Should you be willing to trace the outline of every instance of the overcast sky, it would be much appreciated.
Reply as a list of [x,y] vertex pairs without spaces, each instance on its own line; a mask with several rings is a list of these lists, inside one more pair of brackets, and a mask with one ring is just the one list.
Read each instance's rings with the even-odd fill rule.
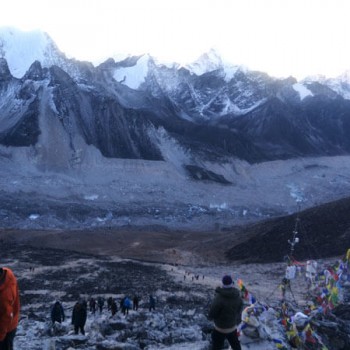
[[308,75],[321,74],[336,76],[350,69],[350,0],[29,0],[6,0],[1,5],[0,26],[11,26],[26,30],[41,29],[47,32],[67,56],[98,63],[109,57],[129,53],[133,54],[148,53],[162,60],[186,63],[195,60],[202,53],[214,47],[224,59],[234,64],[243,64],[249,68],[265,71],[271,75],[279,77],[292,75],[299,79]]

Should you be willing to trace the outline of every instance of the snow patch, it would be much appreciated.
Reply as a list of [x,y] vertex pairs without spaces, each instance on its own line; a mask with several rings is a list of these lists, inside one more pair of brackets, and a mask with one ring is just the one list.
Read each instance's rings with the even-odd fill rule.
[[141,84],[145,82],[145,77],[146,79],[149,70],[148,65],[150,59],[149,55],[145,55],[139,58],[135,66],[129,67],[123,67],[117,68],[114,72],[113,77],[116,81],[125,85],[133,89],[138,89],[141,85]]
[[93,201],[98,199],[99,197],[99,195],[95,194],[91,195],[86,195],[85,194],[84,199],[87,200]]
[[30,220],[35,220],[39,218],[41,216],[38,214],[31,214],[29,217]]
[[305,200],[303,192],[299,187],[294,184],[290,184],[286,186],[290,189],[290,195],[297,203],[302,202]]
[[229,208],[228,204],[227,203],[223,203],[221,204],[211,204],[209,205],[210,209],[215,209],[220,211],[223,210],[228,210]]
[[292,86],[295,91],[299,93],[300,100],[302,100],[307,97],[309,96],[313,96],[313,93],[306,87],[302,84],[300,83],[296,83],[292,85]]

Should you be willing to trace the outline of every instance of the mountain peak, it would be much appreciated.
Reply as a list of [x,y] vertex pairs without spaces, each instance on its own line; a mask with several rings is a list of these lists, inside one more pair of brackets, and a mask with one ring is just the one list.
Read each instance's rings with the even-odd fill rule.
[[44,66],[48,66],[53,64],[62,56],[55,44],[48,34],[40,30],[26,31],[22,31],[18,29],[10,27],[0,27],[0,40],[1,56],[6,59],[11,73],[15,78],[22,78],[34,61],[39,61]]
[[217,70],[221,70],[223,74],[226,81],[230,81],[238,70],[246,70],[242,66],[234,65],[225,61],[218,52],[214,49],[210,49],[207,53],[202,54],[196,61],[185,66],[190,72],[198,76]]
[[212,71],[217,70],[223,67],[223,63],[221,58],[219,54],[213,48],[206,53],[202,54],[198,59],[191,63],[185,66],[185,67],[193,73],[199,76]]

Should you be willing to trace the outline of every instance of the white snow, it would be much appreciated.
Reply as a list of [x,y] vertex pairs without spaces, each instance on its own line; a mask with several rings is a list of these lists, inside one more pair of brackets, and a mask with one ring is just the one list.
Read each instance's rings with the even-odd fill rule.
[[228,204],[226,203],[222,203],[220,204],[211,204],[208,206],[212,209],[221,210],[227,210],[228,208]]
[[232,112],[236,115],[243,115],[250,112],[251,111],[263,104],[268,100],[267,98],[263,98],[252,105],[250,107],[241,109],[236,105],[229,101],[229,105],[225,107],[225,112],[227,109],[227,112]]
[[296,185],[294,184],[288,184],[287,186],[290,190],[290,196],[298,202],[303,202],[305,200],[303,190]]
[[292,86],[295,91],[299,93],[300,99],[301,100],[309,96],[313,96],[313,93],[304,85],[300,83],[296,83]]
[[38,214],[31,214],[29,217],[30,220],[35,220],[39,218],[41,216]]
[[14,28],[8,27],[0,28],[0,42],[3,46],[3,50],[5,53],[5,59],[7,60],[11,74],[17,78],[21,78],[29,68],[33,62],[37,60],[41,62],[45,61],[45,53],[51,41],[47,34],[38,30],[28,32],[24,32]]
[[220,69],[223,71],[225,81],[227,82],[230,81],[239,69],[243,69],[241,66],[233,65],[224,61],[217,51],[212,49],[202,55],[195,61],[189,64],[185,65],[185,68],[189,70],[193,74],[198,76]]
[[202,55],[195,61],[185,66],[186,68],[190,70],[190,72],[199,76],[204,74],[205,73],[213,71],[218,69],[222,67],[222,60],[221,58],[216,51],[212,49],[208,52]]
[[99,195],[95,194],[91,195],[85,195],[84,198],[86,200],[93,201],[98,199],[99,197]]
[[115,73],[114,71],[113,77],[116,81],[128,86],[133,89],[138,89],[143,82],[145,82],[145,77],[146,79],[149,70],[148,65],[150,59],[150,55],[144,55],[139,58],[136,65],[131,67],[126,67],[116,68]]

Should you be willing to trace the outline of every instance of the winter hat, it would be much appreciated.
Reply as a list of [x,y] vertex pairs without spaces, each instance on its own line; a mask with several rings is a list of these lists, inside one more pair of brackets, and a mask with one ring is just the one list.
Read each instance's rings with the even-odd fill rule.
[[224,288],[231,288],[233,285],[233,281],[231,277],[232,276],[226,275],[222,278],[223,289]]

